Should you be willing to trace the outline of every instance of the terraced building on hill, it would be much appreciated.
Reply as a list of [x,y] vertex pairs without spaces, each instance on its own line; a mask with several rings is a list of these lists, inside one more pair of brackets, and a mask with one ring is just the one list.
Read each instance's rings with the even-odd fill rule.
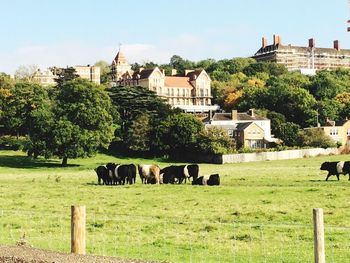
[[327,70],[339,68],[350,68],[350,49],[341,49],[339,41],[335,40],[333,43],[333,48],[322,48],[316,47],[315,39],[311,38],[308,42],[308,46],[283,45],[280,36],[274,35],[272,44],[268,46],[267,40],[264,36],[262,39],[262,44],[260,48],[252,57],[258,61],[264,61],[275,62],[283,65],[290,71],[301,71],[302,73],[311,74],[318,70]]

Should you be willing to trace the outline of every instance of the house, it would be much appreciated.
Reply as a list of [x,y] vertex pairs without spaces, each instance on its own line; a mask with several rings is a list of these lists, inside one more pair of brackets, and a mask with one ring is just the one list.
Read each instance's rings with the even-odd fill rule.
[[227,130],[229,136],[235,139],[237,143],[237,148],[245,147],[256,148],[266,148],[269,143],[276,143],[277,141],[271,134],[271,124],[270,120],[264,117],[255,114],[253,108],[247,112],[242,112],[240,113],[236,110],[232,110],[231,113],[215,113],[206,125],[206,127],[217,126]]
[[[95,83],[100,84],[100,67],[87,65],[88,66],[81,66],[77,65],[72,67],[76,70],[76,74],[81,78],[90,80],[90,81]],[[55,85],[57,84],[55,80],[58,77],[52,70],[48,69],[42,71],[39,69],[35,74],[33,79],[37,82],[44,86]]]
[[331,120],[327,119],[325,125],[320,127],[307,128],[310,129],[319,129],[323,130],[324,134],[331,137],[335,142],[339,142],[342,146],[346,146],[349,147],[350,145],[350,120],[346,119],[341,121],[336,122]]
[[186,70],[184,75],[177,74],[176,70],[172,70],[171,76],[166,76],[164,70],[157,67],[150,69],[141,69],[136,72],[131,71],[131,67],[127,62],[124,55],[119,51],[112,62],[111,68],[112,80],[112,85],[117,86],[140,86],[155,92],[156,94],[173,107],[179,108],[187,112],[207,112],[216,110],[220,107],[211,104],[212,95],[211,94],[211,79],[205,70]]
[[285,66],[290,71],[298,71],[305,74],[314,75],[316,70],[326,70],[341,68],[350,68],[350,49],[341,49],[339,40],[335,40],[333,43],[333,47],[325,48],[317,47],[314,38],[309,39],[307,46],[286,45],[282,44],[281,37],[277,35],[273,35],[273,44],[268,45],[267,39],[263,36],[261,46],[257,52],[251,57],[259,61],[274,62]]

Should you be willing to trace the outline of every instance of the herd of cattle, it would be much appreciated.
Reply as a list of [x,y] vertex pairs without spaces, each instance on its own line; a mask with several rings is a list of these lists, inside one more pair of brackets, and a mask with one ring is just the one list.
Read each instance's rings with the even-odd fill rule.
[[[109,164],[99,166],[95,169],[98,179],[98,184],[111,185],[135,184],[137,171],[143,184],[180,184],[185,183],[192,178],[192,185],[220,185],[220,178],[219,174],[214,174],[207,176],[199,176],[199,168],[198,164],[180,165],[172,165],[162,169],[157,165],[140,165],[107,163]],[[335,175],[339,181],[339,174],[347,175],[348,173],[350,181],[350,161],[341,161],[337,162],[326,162],[322,163],[320,170],[328,171],[326,182],[330,176]]]
[[140,165],[107,163],[109,164],[98,166],[95,170],[98,180],[98,184],[110,185],[114,185],[135,184],[137,171],[138,171],[142,184],[179,184],[186,183],[192,176],[192,185],[220,185],[220,178],[219,174],[214,174],[207,176],[199,176],[199,168],[198,164],[180,165],[172,165],[162,169],[157,165]]

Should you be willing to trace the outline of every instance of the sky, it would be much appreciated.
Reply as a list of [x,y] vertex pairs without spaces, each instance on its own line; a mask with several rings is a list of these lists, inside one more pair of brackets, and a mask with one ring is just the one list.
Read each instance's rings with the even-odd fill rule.
[[347,0],[194,0],[136,0],[130,1],[106,0],[0,0],[0,72],[11,74],[21,65],[35,65],[42,69],[52,66],[68,66],[93,64],[102,59],[110,64],[120,47],[129,63],[142,63],[152,61],[156,63],[169,63],[171,56],[176,55],[194,61],[211,58],[216,60],[237,57],[247,57],[252,55],[261,47],[261,38],[265,35],[270,45],[274,34],[280,35],[283,44],[306,46],[309,38],[315,38],[317,47],[333,47],[333,40],[339,40],[342,48],[350,48],[350,35],[347,31],[347,22],[350,18],[350,14]]

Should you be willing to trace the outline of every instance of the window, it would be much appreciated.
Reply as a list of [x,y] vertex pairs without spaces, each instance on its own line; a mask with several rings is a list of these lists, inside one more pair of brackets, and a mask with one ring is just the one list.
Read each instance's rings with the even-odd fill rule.
[[347,136],[350,136],[350,129],[348,129],[347,132]]
[[338,129],[334,128],[330,129],[330,135],[338,135]]

